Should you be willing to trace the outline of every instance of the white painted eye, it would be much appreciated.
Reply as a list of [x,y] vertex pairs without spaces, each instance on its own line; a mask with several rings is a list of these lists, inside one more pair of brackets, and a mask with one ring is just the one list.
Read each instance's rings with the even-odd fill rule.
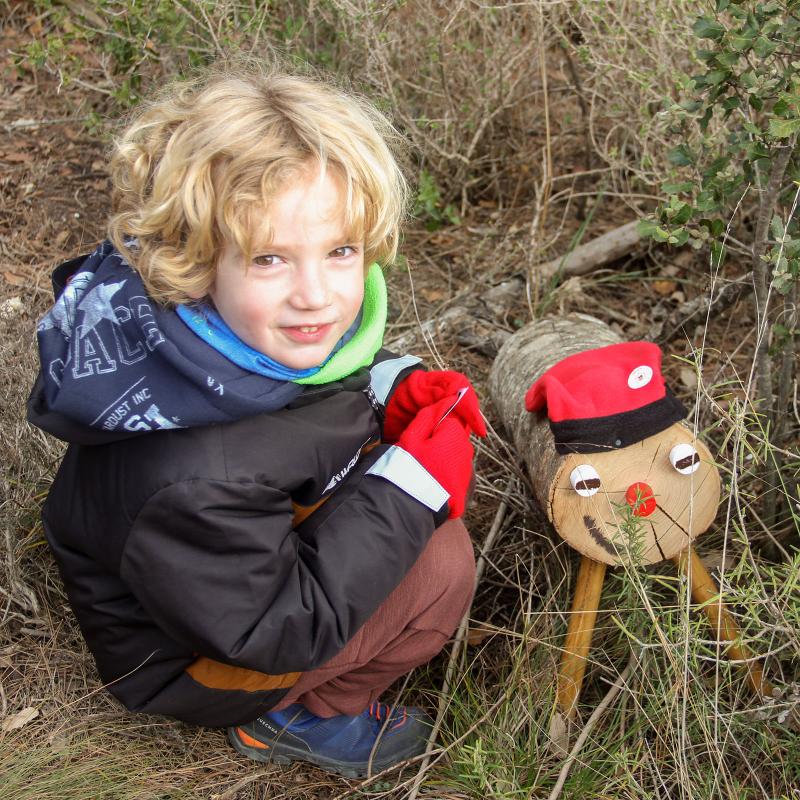
[[583,464],[574,468],[570,474],[570,482],[574,490],[582,497],[591,497],[599,491],[601,484],[600,478],[598,473],[591,465]]
[[653,376],[653,369],[647,365],[640,365],[633,369],[628,376],[628,386],[632,389],[639,389],[649,384]]
[[687,443],[681,443],[674,446],[671,450],[669,456],[672,466],[680,473],[686,475],[694,473],[699,467],[700,463],[700,459],[699,455],[694,447]]

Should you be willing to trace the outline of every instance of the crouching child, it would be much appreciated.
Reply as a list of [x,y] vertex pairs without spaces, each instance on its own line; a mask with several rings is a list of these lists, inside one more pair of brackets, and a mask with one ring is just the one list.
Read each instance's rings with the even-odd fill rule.
[[393,153],[397,135],[367,102],[314,79],[249,69],[211,71],[196,81],[173,84],[140,109],[116,142],[111,168],[116,201],[106,240],[90,254],[63,263],[53,274],[57,301],[38,327],[41,371],[28,403],[32,424],[70,443],[43,509],[44,528],[78,622],[107,689],[131,711],[165,715],[196,725],[226,727],[234,748],[253,759],[286,763],[299,759],[354,778],[392,765],[422,752],[431,722],[423,708],[384,705],[379,698],[390,684],[439,652],[471,603],[475,570],[471,542],[461,519],[472,475],[471,433],[486,434],[474,390],[462,374],[424,370],[418,358],[382,349],[387,303],[382,268],[394,259],[407,189]]

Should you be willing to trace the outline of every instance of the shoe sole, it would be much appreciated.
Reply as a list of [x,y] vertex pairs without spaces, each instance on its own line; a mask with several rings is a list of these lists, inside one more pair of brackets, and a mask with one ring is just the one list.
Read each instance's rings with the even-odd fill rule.
[[371,771],[366,767],[332,760],[293,746],[287,743],[276,742],[269,745],[267,749],[251,746],[242,741],[236,733],[236,728],[229,728],[228,733],[228,738],[233,747],[241,754],[249,758],[260,762],[277,764],[286,766],[298,761],[306,762],[325,770],[330,771],[349,778],[364,778],[378,773],[405,760],[420,754],[419,750],[409,752],[390,762],[383,762],[373,761]]

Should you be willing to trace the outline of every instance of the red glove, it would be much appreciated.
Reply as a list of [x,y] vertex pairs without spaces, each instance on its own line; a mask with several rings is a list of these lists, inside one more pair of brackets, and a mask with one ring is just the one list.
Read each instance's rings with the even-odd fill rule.
[[441,485],[450,495],[448,503],[448,519],[460,517],[463,513],[472,477],[472,463],[474,450],[469,438],[469,432],[455,416],[455,410],[442,419],[452,405],[452,398],[446,397],[436,403],[420,410],[400,436],[397,445],[413,456]]
[[[477,396],[473,387],[465,375],[452,371],[428,371],[416,370],[403,380],[392,395],[386,408],[384,423],[383,440],[390,443],[396,442],[420,410],[437,403],[446,398],[450,399],[451,404],[457,400],[459,390],[467,389],[465,396],[459,401],[452,413],[467,429],[481,436],[486,436],[486,427],[480,413]],[[445,408],[440,417],[446,412]]]

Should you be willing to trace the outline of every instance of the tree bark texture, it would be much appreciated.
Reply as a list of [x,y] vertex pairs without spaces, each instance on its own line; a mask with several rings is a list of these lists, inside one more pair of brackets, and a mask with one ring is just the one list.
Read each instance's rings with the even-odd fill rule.
[[524,397],[530,385],[552,366],[564,358],[582,351],[622,342],[621,338],[600,320],[583,314],[570,314],[564,317],[546,318],[527,325],[508,338],[500,350],[490,372],[489,389],[492,400],[521,460],[528,466],[536,499],[544,511],[549,508],[551,487],[563,461],[556,451],[553,436],[546,416],[528,413],[524,405]]

